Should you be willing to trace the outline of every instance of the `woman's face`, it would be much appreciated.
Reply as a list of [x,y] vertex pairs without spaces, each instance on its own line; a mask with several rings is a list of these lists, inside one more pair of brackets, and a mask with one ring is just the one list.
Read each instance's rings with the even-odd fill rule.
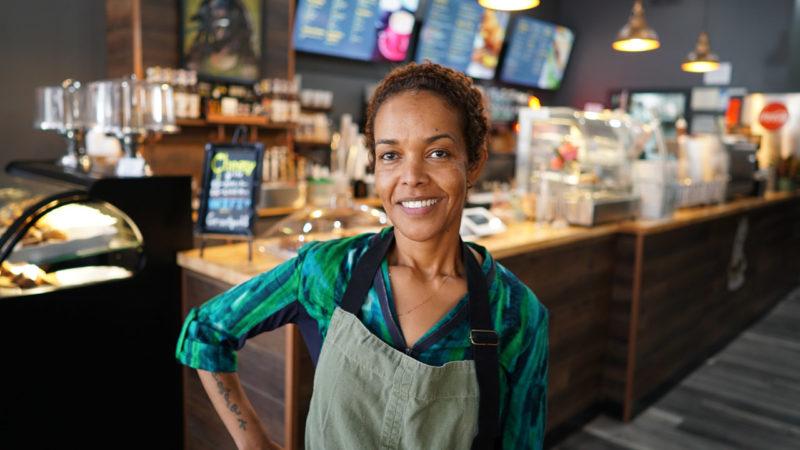
[[474,182],[483,163],[483,157],[472,169],[468,169],[468,157],[458,115],[442,98],[428,91],[410,91],[393,96],[382,105],[376,115],[374,124],[375,148],[375,187],[384,207],[396,230],[411,240],[423,241],[442,236],[442,233],[458,233],[468,182]]

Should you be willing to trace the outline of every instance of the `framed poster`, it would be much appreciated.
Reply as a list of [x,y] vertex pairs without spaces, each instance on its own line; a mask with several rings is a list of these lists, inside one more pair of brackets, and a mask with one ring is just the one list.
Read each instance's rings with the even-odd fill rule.
[[241,81],[255,81],[259,76],[262,36],[262,0],[181,0],[181,54],[183,66],[196,71],[203,77]]
[[257,197],[261,186],[263,154],[263,144],[259,143],[249,144],[207,144],[205,150],[205,158],[203,170],[203,178],[197,226],[200,234],[214,234],[252,236],[256,211]]

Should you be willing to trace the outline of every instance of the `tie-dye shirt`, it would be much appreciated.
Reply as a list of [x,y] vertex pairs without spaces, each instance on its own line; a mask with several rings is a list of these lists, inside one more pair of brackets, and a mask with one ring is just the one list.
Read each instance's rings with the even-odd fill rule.
[[[340,303],[355,264],[371,242],[371,233],[348,238],[307,244],[300,249],[298,256],[215,297],[200,307],[192,309],[183,326],[176,350],[177,359],[187,366],[214,372],[234,372],[237,367],[236,353],[251,336],[291,323],[298,324],[315,365],[335,307]],[[470,243],[482,256],[482,270],[487,277],[492,318],[499,337],[501,435],[504,449],[523,449],[542,448],[545,427],[548,356],[548,312],[532,292],[514,275],[494,260],[484,247]],[[468,293],[410,348],[406,347],[394,310],[387,263],[385,258],[361,309],[361,320],[369,330],[388,344],[426,364],[440,366],[447,362],[472,359],[469,339]],[[380,233],[393,232],[391,226]]]

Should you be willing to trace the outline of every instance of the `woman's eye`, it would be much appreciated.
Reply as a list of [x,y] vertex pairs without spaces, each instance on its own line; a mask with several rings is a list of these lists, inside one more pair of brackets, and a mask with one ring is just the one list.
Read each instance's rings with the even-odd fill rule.
[[396,152],[384,152],[386,153],[382,153],[379,157],[382,161],[391,161],[396,160],[398,156]]
[[431,157],[439,159],[445,158],[449,156],[449,152],[445,150],[441,149],[436,149],[438,150],[433,150],[430,154]]

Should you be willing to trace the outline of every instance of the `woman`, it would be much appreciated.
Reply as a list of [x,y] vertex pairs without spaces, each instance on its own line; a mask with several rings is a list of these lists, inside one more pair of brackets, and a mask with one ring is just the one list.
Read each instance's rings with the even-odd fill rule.
[[366,137],[375,169],[376,189],[393,226],[378,233],[304,245],[297,257],[222,294],[189,314],[178,344],[178,360],[198,370],[205,389],[239,448],[276,448],[251,408],[237,378],[235,353],[250,336],[290,323],[298,323],[316,367],[312,400],[306,428],[306,449],[428,449],[541,448],[544,430],[547,362],[547,312],[530,290],[479,245],[463,245],[459,236],[461,215],[469,186],[476,180],[485,161],[487,125],[480,94],[465,75],[432,63],[406,65],[392,71],[377,88],[367,111]]

